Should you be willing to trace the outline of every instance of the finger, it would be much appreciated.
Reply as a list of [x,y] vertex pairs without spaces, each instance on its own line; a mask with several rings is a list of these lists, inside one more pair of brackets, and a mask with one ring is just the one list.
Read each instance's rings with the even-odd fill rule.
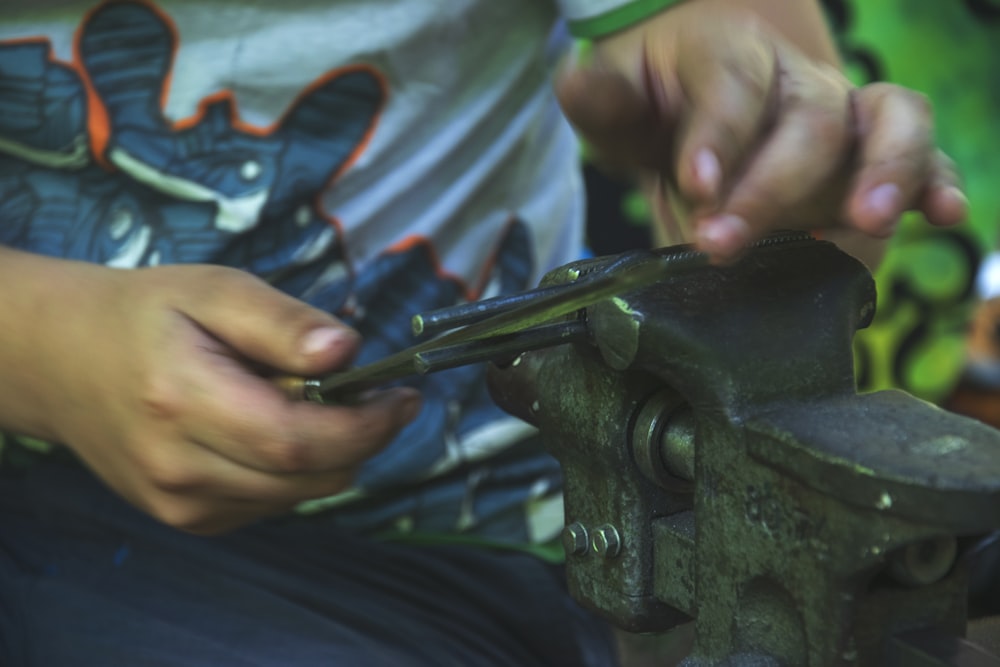
[[212,387],[217,390],[202,393],[200,401],[192,401],[181,425],[185,432],[223,456],[243,465],[266,472],[325,471],[351,467],[380,451],[419,411],[421,404],[420,394],[412,389],[400,388],[377,392],[358,404],[349,406],[323,406],[308,402],[289,402],[270,383],[248,375],[232,361],[223,359],[215,369],[205,365],[204,377],[195,381],[199,387]]
[[873,236],[885,237],[893,232],[900,216],[905,211],[917,207],[935,168],[936,153],[933,136],[931,108],[925,96],[891,84],[873,84],[855,91],[853,101],[859,136],[859,146],[857,174],[852,184],[845,214],[846,223]]
[[957,171],[952,160],[939,150],[935,157],[929,184],[920,198],[919,209],[930,223],[939,226],[949,226],[963,222],[968,216],[969,202],[961,187]]
[[194,419],[186,432],[216,453],[241,465],[264,472],[309,472],[334,471],[353,468],[382,450],[418,412],[420,405],[419,395],[411,389],[392,389],[376,393],[362,403],[350,406],[321,406],[307,402],[294,402],[276,406],[259,401],[257,410],[243,409],[207,414],[201,419]]
[[193,353],[188,363],[174,369],[174,373],[146,387],[140,398],[140,406],[154,422],[169,423],[173,430],[213,448],[218,454],[246,466],[267,472],[280,471],[290,472],[331,470],[352,465],[373,455],[416,415],[420,407],[420,395],[415,390],[402,388],[377,393],[369,399],[349,407],[315,405],[309,402],[289,401],[279,389],[266,379],[251,372],[240,360],[233,358],[223,344],[193,326],[175,333],[177,344]]
[[[770,41],[741,38],[722,41],[713,57],[706,57],[703,48],[683,44],[679,47],[677,69],[681,87],[688,103],[676,163],[676,174],[680,194],[697,208],[714,207],[722,194],[726,181],[732,179],[767,129],[776,106],[778,89],[777,65],[774,47]],[[658,71],[664,66],[657,58],[657,51],[647,48],[647,58],[654,60],[650,68]]]
[[802,78],[796,90],[786,91],[776,126],[766,142],[760,147],[744,173],[733,186],[719,213],[696,220],[696,244],[716,261],[730,261],[739,255],[747,244],[771,231],[783,228],[812,228],[820,221],[802,218],[815,204],[817,196],[836,187],[837,176],[853,145],[847,102],[848,84],[828,74]]
[[[137,451],[135,465],[142,473],[143,487],[140,494],[154,513],[174,525],[193,523],[211,514],[250,509],[259,514],[283,511],[303,501],[337,494],[349,487],[360,464],[331,471],[298,473],[264,472],[244,466],[221,456],[201,443],[183,440],[151,443]],[[182,501],[188,511],[182,515],[177,507]],[[166,516],[175,510],[179,511],[171,517]]]
[[335,318],[279,291],[249,274],[227,268],[200,266],[194,280],[200,283],[196,299],[187,295],[177,309],[213,335],[247,358],[284,372],[302,375],[314,375],[349,364],[359,346],[359,336]]
[[192,441],[149,442],[132,450],[135,459],[128,471],[127,482],[117,490],[135,506],[164,523],[178,529],[199,534],[213,534],[268,517],[285,514],[301,502],[342,493],[352,484],[356,468],[320,473],[265,473],[245,467],[219,456],[208,448]]
[[556,78],[555,90],[564,114],[603,163],[618,166],[657,168],[664,163],[664,156],[671,154],[672,116],[669,112],[661,110],[645,91],[640,91],[624,76],[596,65],[571,65],[564,68]]
[[[347,406],[322,406],[307,402],[291,403],[286,414],[292,435],[267,441],[259,440],[253,456],[269,470],[294,472],[311,471],[329,471],[355,467],[368,460],[391,442],[405,426],[415,419],[423,404],[418,390],[399,387],[375,392],[365,397],[361,402]],[[238,441],[231,444],[239,447]]]

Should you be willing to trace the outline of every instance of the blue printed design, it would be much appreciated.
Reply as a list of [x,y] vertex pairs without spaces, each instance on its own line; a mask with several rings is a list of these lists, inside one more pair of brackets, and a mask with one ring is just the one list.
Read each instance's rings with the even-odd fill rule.
[[32,147],[52,155],[56,161],[60,155],[64,160],[72,160],[75,154],[78,164],[86,160],[85,97],[83,87],[76,73],[71,68],[51,62],[49,44],[41,42],[31,42],[5,46],[0,61],[0,140]]
[[[538,455],[537,444],[479,465],[467,459],[467,438],[482,426],[507,418],[487,394],[484,366],[475,364],[408,380],[424,394],[424,409],[396,440],[362,469],[357,484],[378,498],[341,510],[341,522],[355,528],[392,530],[398,528],[402,517],[408,530],[435,533],[468,530],[492,539],[528,541],[524,505],[531,489],[555,492],[560,488],[560,471],[555,459]],[[429,247],[419,244],[404,253],[384,256],[373,271],[358,277],[357,295],[364,308],[360,318],[346,318],[363,334],[367,342],[358,363],[373,361],[414,342],[408,334],[410,314],[450,305],[462,296],[458,285],[435,277],[436,267]],[[525,225],[514,220],[500,243],[489,291],[502,294],[528,288],[532,270],[530,236]],[[445,462],[447,475],[434,485],[412,486]],[[389,283],[394,290],[383,289]]]
[[316,205],[318,195],[349,160],[372,127],[385,97],[377,75],[365,68],[346,70],[316,82],[270,132],[248,132],[236,126],[230,100],[221,97],[203,105],[198,121],[184,128],[172,128],[159,106],[178,41],[168,23],[145,3],[114,2],[101,5],[84,26],[80,41],[80,62],[105,110],[110,124],[110,141],[102,157],[117,168],[111,172],[90,161],[68,166],[57,159],[80,144],[78,137],[86,136],[86,98],[83,84],[71,68],[51,61],[46,44],[17,44],[0,47],[0,88],[4,93],[0,136],[9,146],[0,145],[0,242],[40,253],[130,267],[164,263],[216,263],[252,271],[288,293],[323,295],[314,305],[335,311],[346,290],[316,284],[324,275],[342,283],[350,272],[330,272],[329,266],[343,262],[343,246],[337,230]]
[[[449,456],[461,456],[461,451],[448,454],[445,438],[461,439],[463,435],[503,415],[487,395],[483,365],[471,365],[420,377],[409,382],[425,394],[425,407],[417,419],[406,428],[397,441],[373,460],[359,477],[361,486],[378,487],[405,482],[412,478],[414,470],[423,471]],[[365,305],[362,320],[347,319],[363,336],[367,342],[358,361],[361,365],[376,360],[416,342],[410,334],[411,314],[454,304],[461,296],[458,285],[435,278],[435,265],[428,246],[419,245],[402,254],[385,256],[372,271],[359,277],[356,292],[359,301]],[[524,224],[513,223],[500,246],[499,261],[493,276],[500,294],[525,289],[530,275],[530,251],[528,234]],[[386,284],[393,285],[394,289],[386,290]]]
[[[316,202],[359,149],[385,102],[380,78],[368,68],[342,69],[313,83],[271,130],[255,132],[238,122],[231,100],[223,94],[204,101],[195,121],[175,125],[165,118],[160,105],[180,40],[167,20],[147,2],[113,1],[99,4],[80,31],[78,68],[84,72],[109,124],[106,144],[88,137],[88,102],[84,80],[74,67],[54,61],[45,42],[0,45],[0,243],[38,253],[128,268],[170,263],[215,263],[250,271],[282,290],[330,312],[336,312],[365,336],[359,363],[367,363],[411,345],[410,315],[452,304],[465,297],[466,287],[440,275],[432,247],[419,242],[377,258],[358,275],[347,262],[343,238]],[[465,439],[484,425],[504,417],[488,397],[481,365],[408,380],[424,392],[425,409],[416,421],[362,471],[358,484],[369,493],[409,484],[412,491],[389,500],[369,501],[341,513],[346,524],[377,528],[405,513],[420,530],[474,529],[485,521],[509,538],[526,535],[510,526],[523,518],[523,503],[540,478],[556,485],[558,466],[548,457],[522,456],[500,463],[466,465]],[[528,288],[533,268],[530,236],[525,225],[513,220],[496,249],[488,291],[500,294]],[[417,489],[414,484],[439,471],[450,471],[447,480]],[[94,143],[102,154],[90,155]]]

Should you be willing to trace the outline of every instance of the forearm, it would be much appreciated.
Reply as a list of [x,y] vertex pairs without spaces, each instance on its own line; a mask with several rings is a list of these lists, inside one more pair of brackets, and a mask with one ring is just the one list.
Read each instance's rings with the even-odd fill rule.
[[31,254],[0,246],[0,310],[3,314],[4,326],[0,328],[0,422],[0,428],[43,439],[58,439],[54,418],[61,408],[52,404],[52,380],[49,371],[56,358],[89,354],[74,341],[75,317],[83,309],[89,309],[97,295],[93,289],[94,282],[102,282],[102,274],[112,271],[103,267]]

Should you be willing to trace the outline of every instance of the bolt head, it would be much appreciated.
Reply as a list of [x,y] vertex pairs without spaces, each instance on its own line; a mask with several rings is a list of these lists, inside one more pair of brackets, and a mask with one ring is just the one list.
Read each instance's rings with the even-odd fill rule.
[[621,538],[615,526],[609,524],[605,524],[597,528],[594,532],[591,542],[591,548],[596,554],[605,558],[614,558],[620,553],[621,547]]
[[568,555],[581,555],[587,552],[589,544],[589,537],[585,526],[578,522],[573,522],[565,527],[562,535],[564,548]]

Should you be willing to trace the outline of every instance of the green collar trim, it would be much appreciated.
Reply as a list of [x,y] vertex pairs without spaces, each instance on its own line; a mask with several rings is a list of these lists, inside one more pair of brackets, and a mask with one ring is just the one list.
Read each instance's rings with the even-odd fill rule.
[[590,18],[569,22],[569,30],[574,37],[582,39],[590,39],[602,37],[630,26],[658,12],[674,5],[679,4],[684,0],[634,0],[607,12]]

